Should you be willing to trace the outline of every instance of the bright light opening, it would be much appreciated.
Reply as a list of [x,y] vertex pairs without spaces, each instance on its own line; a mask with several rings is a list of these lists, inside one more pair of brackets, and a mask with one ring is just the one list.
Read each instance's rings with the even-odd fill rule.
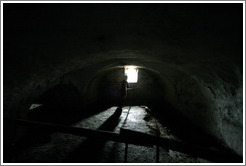
[[130,83],[137,83],[138,79],[138,68],[135,66],[126,66],[125,69],[125,75],[127,75],[128,79],[127,77],[127,82]]

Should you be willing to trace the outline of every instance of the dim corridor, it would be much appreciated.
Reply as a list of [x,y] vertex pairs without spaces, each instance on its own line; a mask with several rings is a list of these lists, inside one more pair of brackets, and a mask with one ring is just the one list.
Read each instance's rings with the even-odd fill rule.
[[[100,138],[95,139],[72,135],[73,134],[51,133],[46,141],[40,141],[44,136],[42,135],[38,138],[34,136],[36,143],[27,147],[17,148],[16,147],[12,149],[11,157],[11,162],[15,163],[124,163],[126,159],[125,152],[125,144],[116,142],[99,140]],[[92,129],[103,130],[118,133],[120,132],[120,128],[128,129],[154,135],[156,135],[160,132],[161,137],[178,140],[178,138],[171,133],[168,128],[160,124],[158,120],[151,116],[150,111],[146,106],[124,106],[120,115],[120,109],[116,107],[112,107],[104,111],[92,116],[75,123],[73,126],[78,127]],[[128,143],[127,160],[128,163],[156,163],[156,147],[151,147],[139,146]],[[160,147],[159,158],[159,162],[163,163],[170,162],[210,162],[200,158],[195,158],[185,154],[170,150],[168,151]]]
[[[4,64],[2,70],[2,111],[2,138],[1,142],[3,163],[125,163],[125,142],[129,142],[127,157],[127,163],[156,163],[156,145],[169,149],[160,148],[159,163],[197,163],[201,162],[224,163],[245,163],[245,136],[245,116],[244,94],[245,86],[244,74],[245,66],[242,62],[245,53],[243,47],[245,41],[243,40],[245,23],[243,20],[245,11],[244,2],[198,3],[171,3],[163,1],[143,3],[109,2],[47,3],[30,3],[8,2],[2,1],[3,15],[2,34],[3,40],[1,60]],[[129,88],[122,112],[116,106],[121,104],[126,88],[122,94],[121,84],[125,73],[128,77]],[[151,142],[154,147],[148,147],[137,145]],[[160,134],[161,138],[154,136]],[[144,106],[150,107],[150,111]]]

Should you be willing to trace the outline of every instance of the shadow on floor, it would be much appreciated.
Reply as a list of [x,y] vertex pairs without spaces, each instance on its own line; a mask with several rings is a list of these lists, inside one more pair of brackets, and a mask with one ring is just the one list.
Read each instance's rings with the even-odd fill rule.
[[153,116],[157,119],[158,119],[161,124],[169,129],[170,133],[178,137],[182,141],[194,144],[206,146],[210,146],[221,147],[216,139],[209,135],[204,132],[199,128],[191,122],[178,111],[174,108],[173,107],[168,105],[169,104],[160,103],[160,104],[150,107],[152,111],[152,116]]
[[[106,142],[105,140],[101,140],[98,138],[87,138],[84,142],[65,159],[64,162],[69,163],[97,163],[101,162],[104,151],[105,143]],[[109,117],[98,129],[99,130],[109,131],[113,131],[120,121],[120,116],[122,112],[122,108],[119,108],[119,107],[115,110],[114,114]]]
[[[98,101],[97,102],[87,106],[85,111],[81,109],[80,97],[75,87],[71,85],[64,84],[58,85],[52,88],[43,94],[37,101],[37,103],[43,103],[45,104],[41,107],[32,112],[29,112],[28,116],[28,120],[33,121],[37,121],[47,123],[59,124],[64,125],[71,125],[86,118],[90,117],[103,111],[109,108],[107,105]],[[4,162],[8,162],[11,160],[11,156],[14,156],[16,152],[17,154],[21,149],[25,149],[30,147],[39,145],[47,143],[51,140],[51,136],[52,132],[47,129],[40,129],[28,127],[20,126],[14,126],[19,130],[24,133],[22,137],[14,140],[8,149],[4,153]],[[104,128],[109,128],[113,126],[117,122],[115,118],[119,117],[120,111],[117,110],[114,115],[105,123],[101,130]],[[70,99],[61,99],[65,96]],[[77,98],[74,100],[72,99]]]
[[[95,105],[97,106],[89,106],[90,110],[86,111],[77,112],[66,116],[66,114],[62,113],[59,116],[57,112],[56,115],[52,115],[52,113],[46,113],[50,111],[52,107],[46,106],[31,115],[28,120],[41,122],[46,123],[58,124],[65,125],[72,125],[72,124],[99,113],[106,110],[106,106],[102,107],[98,107],[96,103]],[[24,132],[25,130],[25,135],[20,139],[16,140],[18,141],[14,143],[15,148],[26,148],[31,146],[49,142],[50,140],[50,134],[54,132],[41,128],[40,129],[28,127],[18,126],[18,127],[23,129]]]
[[[64,124],[68,125],[73,123],[79,121],[87,116],[91,116],[89,115],[99,111],[99,109],[95,107],[90,107],[91,110],[82,110],[83,106],[83,97],[82,97],[80,92],[77,87],[71,84],[58,84],[45,92],[33,102],[36,103],[42,104],[42,106],[36,109],[34,109],[28,113],[28,118],[31,120],[39,121],[44,122],[60,124]],[[104,111],[101,108],[100,111]]]
[[239,156],[233,152],[229,149],[223,146],[221,142],[220,142],[214,137],[202,131],[201,129],[191,122],[179,112],[170,106],[169,105],[159,104],[159,107],[153,107],[153,116],[157,119],[159,119],[159,121],[162,125],[167,127],[170,131],[170,133],[178,137],[181,141],[200,146],[208,148],[215,148],[219,150],[227,152],[231,154],[226,160],[227,161],[238,162],[242,162],[242,157]]

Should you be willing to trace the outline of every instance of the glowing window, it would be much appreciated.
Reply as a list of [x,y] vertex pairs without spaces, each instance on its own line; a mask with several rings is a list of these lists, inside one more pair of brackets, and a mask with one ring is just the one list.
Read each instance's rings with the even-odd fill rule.
[[138,79],[138,68],[135,66],[126,66],[125,69],[125,75],[127,75],[128,76],[127,81],[129,83],[137,83]]

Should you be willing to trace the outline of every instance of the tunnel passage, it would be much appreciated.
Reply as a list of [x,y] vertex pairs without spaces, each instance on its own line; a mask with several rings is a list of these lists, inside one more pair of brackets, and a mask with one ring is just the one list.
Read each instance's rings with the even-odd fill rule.
[[[200,129],[213,136],[221,143],[243,157],[243,88],[242,39],[243,33],[242,28],[243,4],[109,4],[52,4],[4,4],[4,45],[3,116],[14,118],[27,118],[29,108],[39,97],[57,87],[70,85],[76,89],[76,93],[70,97],[76,97],[73,106],[77,103],[82,107],[81,112],[87,112],[90,106],[99,106],[97,100],[106,96],[108,104],[114,103],[118,93],[108,93],[115,90],[107,90],[108,86],[103,83],[104,77],[108,78],[109,83],[115,79],[110,77],[117,73],[119,66],[130,65],[136,65],[142,67],[143,78],[145,82],[142,86],[147,88],[152,92],[144,91],[145,95],[141,95],[142,91],[136,85],[129,96],[131,104],[139,104],[143,102],[157,113],[163,113],[166,109],[159,109],[159,102],[163,105],[170,105],[168,110],[175,110]],[[10,123],[4,122],[4,152],[23,133]],[[180,115],[173,113],[174,120]],[[158,114],[160,118],[169,116]],[[80,96],[79,102],[76,96]],[[64,115],[69,114],[65,110]],[[177,130],[180,125],[176,125]]]
[[[114,106],[119,104],[120,96],[120,90],[121,82],[124,78],[124,66],[111,67],[111,68],[104,71],[99,72],[92,81],[87,89],[87,100],[97,101],[100,103],[105,104],[109,106]],[[150,103],[156,102],[156,105],[162,101],[164,96],[163,89],[166,87],[160,86],[161,82],[160,76],[155,73],[157,72],[151,72],[151,70],[143,67],[138,67],[138,83],[129,83],[128,95],[127,96],[127,105],[155,105]]]
[[[183,140],[199,144],[214,143],[213,138],[219,137],[213,131],[218,123],[216,115],[209,110],[213,103],[204,91],[199,82],[175,66],[167,63],[159,65],[159,66],[152,62],[140,61],[139,66],[139,77],[137,83],[130,84],[131,89],[128,96],[127,105],[145,105],[152,109],[155,115],[167,125],[173,129],[174,133],[182,138]],[[54,114],[53,118],[57,120],[56,115],[58,114],[63,117],[61,122],[68,123],[68,115],[71,115],[71,122],[78,120],[87,114],[99,112],[106,108],[113,106],[117,106],[119,98],[119,86],[124,74],[124,66],[117,65],[109,61],[100,66],[92,68],[89,67],[75,70],[65,74],[56,81],[58,84],[49,90],[40,97],[44,102],[48,100],[51,104],[53,99],[55,100],[58,107],[64,100],[73,101],[67,110],[63,108],[64,112],[63,116],[59,109],[56,110],[54,106],[50,108],[46,117]],[[68,93],[60,93],[63,91],[57,91],[55,94],[55,89],[64,87],[68,87],[63,90],[68,91]],[[209,136],[211,136],[211,141],[203,140]],[[54,94],[50,99],[49,97],[49,93]],[[146,66],[150,66],[152,68],[144,67]],[[37,113],[36,117],[40,117]],[[201,130],[204,132],[196,132]],[[75,110],[70,108],[77,108]]]
[[[234,148],[241,142],[236,139],[242,139],[241,134],[241,126],[230,124],[236,133],[235,135],[225,136],[231,130],[231,126],[227,132],[224,126],[219,126],[224,123],[219,119],[221,115],[214,111],[217,105],[211,96],[215,93],[215,85],[205,86],[195,77],[189,74],[184,68],[168,63],[164,63],[156,64],[155,61],[150,62],[139,59],[137,64],[137,60],[125,59],[125,63],[129,61],[134,61],[139,68],[139,78],[138,83],[130,84],[133,89],[129,91],[129,97],[127,101],[127,105],[145,105],[152,109],[155,116],[171,128],[175,134],[183,140],[194,143],[206,145],[209,144],[221,144],[228,148],[228,145],[224,139],[232,139],[236,143],[230,147]],[[124,73],[124,65],[115,64],[112,60],[104,61],[98,66],[83,68],[66,73],[61,77],[59,77],[53,82],[54,86],[49,89],[41,95],[40,99],[45,99],[51,103],[54,98],[59,106],[64,99],[72,102],[71,108],[77,108],[77,113],[75,114],[76,110],[64,109],[63,115],[54,107],[47,114],[52,120],[58,120],[55,115],[61,115],[61,123],[69,123],[66,115],[71,115],[70,122],[75,122],[87,114],[93,114],[111,106],[117,106],[117,101],[119,93],[119,84]],[[203,75],[203,77],[219,77],[212,70],[210,75]],[[57,88],[62,88],[66,87],[65,92],[59,91],[55,92]],[[202,70],[210,71],[205,66]],[[237,70],[238,78],[241,74]],[[218,141],[213,141],[215,137]],[[49,99],[50,92],[52,97]],[[37,113],[35,116],[40,118]],[[237,80],[237,76],[235,76],[235,81]],[[57,93],[59,95],[53,95]],[[209,137],[209,139],[203,139]]]

